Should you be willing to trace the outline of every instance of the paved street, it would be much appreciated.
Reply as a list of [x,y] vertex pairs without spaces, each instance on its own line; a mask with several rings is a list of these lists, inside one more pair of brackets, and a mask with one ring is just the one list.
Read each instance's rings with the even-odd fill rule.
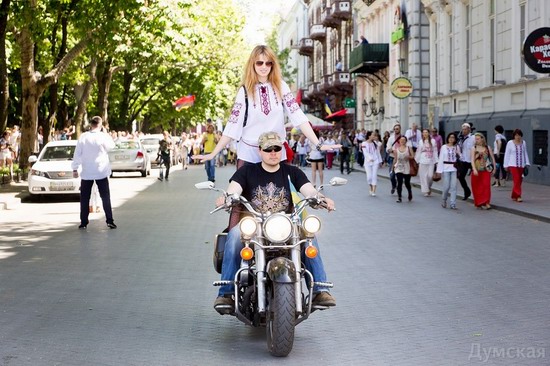
[[[210,284],[219,277],[211,265],[213,235],[228,222],[224,212],[209,216],[217,193],[195,190],[192,184],[206,179],[204,168],[191,166],[188,171],[175,170],[169,182],[158,182],[155,175],[148,178],[118,177],[111,180],[116,230],[108,230],[102,214],[94,214],[87,231],[78,231],[78,202],[66,200],[23,204],[16,210],[0,210],[0,365],[337,365],[550,365],[550,284],[548,232],[549,224],[498,210],[482,211],[460,200],[458,212],[440,208],[440,195],[425,199],[415,187],[413,202],[397,204],[386,179],[379,179],[378,197],[369,197],[363,171],[350,174],[348,186],[327,188],[326,194],[336,200],[336,213],[318,212],[324,222],[319,241],[329,279],[336,285],[333,291],[338,303],[334,309],[317,313],[297,327],[294,349],[286,359],[272,358],[266,350],[264,329],[248,328],[231,317],[218,315],[211,306],[218,290]],[[218,185],[224,187],[234,167],[216,169]],[[340,172],[331,169],[325,180]]]

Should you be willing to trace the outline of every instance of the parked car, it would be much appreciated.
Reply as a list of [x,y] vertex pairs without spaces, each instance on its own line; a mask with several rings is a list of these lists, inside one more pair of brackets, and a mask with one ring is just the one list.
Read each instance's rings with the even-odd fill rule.
[[138,139],[119,139],[115,141],[115,148],[108,152],[112,172],[140,172],[142,177],[145,177],[151,173],[151,162],[146,150]]
[[146,152],[148,156],[152,166],[158,166],[159,162],[158,162],[157,158],[159,147],[159,141],[163,139],[162,134],[155,134],[153,135],[146,135],[140,138],[140,141]]
[[28,192],[35,197],[39,197],[45,194],[80,194],[80,186],[81,182],[80,178],[73,178],[73,174],[71,165],[77,142],[77,140],[61,140],[47,143],[38,156],[33,155],[29,157],[28,162],[32,164],[28,178]]

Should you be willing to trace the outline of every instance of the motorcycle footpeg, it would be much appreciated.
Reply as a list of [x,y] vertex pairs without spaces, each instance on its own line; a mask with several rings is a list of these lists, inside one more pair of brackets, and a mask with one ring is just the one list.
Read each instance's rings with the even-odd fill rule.
[[326,310],[330,308],[329,306],[317,305],[312,305],[312,311],[315,310]]
[[234,284],[234,281],[224,280],[219,280],[221,281],[217,281],[213,282],[213,286],[217,286],[232,285]]
[[329,282],[314,282],[314,285],[317,286],[327,288],[332,288],[334,287],[333,283]]

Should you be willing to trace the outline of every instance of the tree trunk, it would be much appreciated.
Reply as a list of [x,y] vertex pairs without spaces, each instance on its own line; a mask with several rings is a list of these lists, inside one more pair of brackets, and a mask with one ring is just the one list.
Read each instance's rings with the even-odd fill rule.
[[130,88],[133,80],[133,76],[126,68],[124,72],[123,85],[123,99],[120,107],[120,111],[119,120],[126,125],[130,120],[128,119],[130,100]]
[[95,78],[97,66],[97,59],[93,57],[90,65],[89,76],[88,81],[84,85],[84,89],[81,96],[78,100],[77,109],[76,113],[74,117],[74,124],[76,128],[76,138],[79,138],[84,127],[84,118],[86,114],[86,110],[87,102],[91,93],[92,88],[95,81]]
[[9,94],[9,81],[7,71],[6,40],[6,31],[10,4],[10,0],[2,0],[0,7],[0,132],[4,131],[7,125]]

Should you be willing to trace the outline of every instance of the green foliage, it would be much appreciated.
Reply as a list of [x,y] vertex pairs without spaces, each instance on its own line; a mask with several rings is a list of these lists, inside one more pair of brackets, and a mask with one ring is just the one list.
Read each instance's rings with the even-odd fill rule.
[[[20,120],[21,81],[18,73],[21,51],[15,42],[15,33],[25,27],[29,27],[34,44],[36,70],[43,76],[52,70],[59,60],[63,26],[66,23],[67,35],[65,53],[87,35],[91,34],[91,41],[84,52],[77,57],[58,81],[57,91],[60,104],[67,111],[69,119],[76,108],[77,99],[74,94],[74,87],[88,80],[88,66],[94,56],[100,64],[120,68],[114,75],[110,91],[108,117],[112,129],[130,129],[132,120],[136,118],[140,122],[147,119],[149,128],[167,128],[176,120],[182,130],[210,118],[224,117],[229,113],[240,80],[242,68],[248,52],[241,33],[244,26],[244,18],[232,2],[220,2],[216,0],[36,0],[36,8],[31,8],[32,1],[11,1],[10,28],[17,31],[8,34],[8,62],[10,81],[10,121]],[[196,96],[195,106],[177,113],[172,106],[172,102],[188,93]],[[44,124],[50,108],[48,90],[39,105],[39,123]],[[99,113],[96,103],[99,89],[94,88],[88,103],[88,114]],[[59,127],[65,122],[58,115]]]

